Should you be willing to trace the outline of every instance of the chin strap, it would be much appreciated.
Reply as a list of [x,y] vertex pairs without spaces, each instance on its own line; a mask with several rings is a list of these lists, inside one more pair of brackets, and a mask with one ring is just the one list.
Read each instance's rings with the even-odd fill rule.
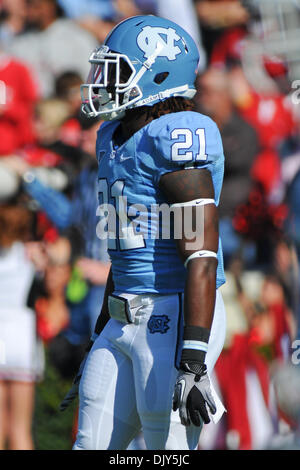
[[136,107],[146,105],[156,100],[163,100],[168,98],[172,96],[182,96],[187,98],[192,99],[196,93],[196,89],[189,89],[187,84],[182,86],[172,88],[158,93],[154,95],[150,95],[150,96],[144,99],[140,100],[135,103],[133,107]]

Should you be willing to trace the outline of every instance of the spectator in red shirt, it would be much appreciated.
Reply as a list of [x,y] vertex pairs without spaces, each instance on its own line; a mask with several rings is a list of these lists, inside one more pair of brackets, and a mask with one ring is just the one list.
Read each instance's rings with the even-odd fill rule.
[[268,197],[272,195],[280,181],[280,147],[284,141],[292,136],[295,131],[295,119],[287,97],[277,88],[275,80],[273,83],[274,87],[269,92],[261,93],[257,93],[249,84],[241,67],[237,66],[229,72],[230,76],[233,99],[241,116],[251,125],[256,129],[259,139],[261,150],[255,161],[251,171],[252,177],[262,185],[265,193]]
[[[254,180],[259,182],[267,197],[271,199],[280,181],[280,160],[279,147],[285,139],[289,138],[295,132],[295,122],[291,107],[286,96],[289,89],[286,64],[278,58],[264,56],[257,50],[257,56],[253,57],[251,62],[249,58],[249,47],[253,51],[255,47],[255,41],[251,46],[251,39],[257,40],[256,36],[251,33],[250,23],[246,26],[242,26],[226,29],[214,44],[210,60],[212,66],[227,70],[231,84],[231,95],[241,117],[255,129],[259,138],[260,150],[251,170],[251,174]],[[245,65],[245,54],[248,58]]]
[[32,124],[34,106],[38,97],[38,90],[28,68],[20,62],[0,52],[0,155],[8,155],[25,145],[34,141],[34,134]]

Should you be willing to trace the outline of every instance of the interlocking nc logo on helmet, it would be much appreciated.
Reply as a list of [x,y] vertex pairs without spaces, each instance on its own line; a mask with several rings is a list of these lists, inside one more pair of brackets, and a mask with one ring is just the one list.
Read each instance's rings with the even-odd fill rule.
[[180,48],[176,45],[175,46],[175,41],[179,41],[181,37],[177,35],[176,31],[172,28],[155,27],[147,26],[138,34],[137,41],[138,46],[144,53],[144,58],[148,58],[155,52],[158,43],[161,43],[163,47],[157,56],[163,57],[167,57],[171,61],[175,60],[177,55],[182,52]]

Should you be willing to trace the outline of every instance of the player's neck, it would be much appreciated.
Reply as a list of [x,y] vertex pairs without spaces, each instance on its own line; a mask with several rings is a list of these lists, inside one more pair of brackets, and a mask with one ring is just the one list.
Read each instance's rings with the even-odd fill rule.
[[143,127],[151,122],[153,119],[146,110],[141,110],[137,109],[127,111],[125,118],[122,119],[121,124],[122,136],[125,142],[129,138]]

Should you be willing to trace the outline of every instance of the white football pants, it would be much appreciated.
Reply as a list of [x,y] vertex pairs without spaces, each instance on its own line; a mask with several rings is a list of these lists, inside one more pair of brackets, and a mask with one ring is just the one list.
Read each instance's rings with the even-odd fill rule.
[[[174,387],[178,371],[174,365],[180,360],[183,325],[182,294],[172,295],[152,295],[128,296],[135,299],[135,305],[141,300],[139,306],[134,308],[135,322],[127,325],[111,318],[100,335],[96,340],[88,356],[80,383],[79,394],[80,403],[77,439],[73,447],[76,450],[125,450],[133,438],[142,430],[147,449],[152,450],[191,450],[197,447],[201,428],[193,426],[185,427],[180,422],[179,413],[171,411]],[[224,344],[225,334],[225,310],[221,294],[217,290],[215,311],[206,359],[207,369],[211,372]]]

